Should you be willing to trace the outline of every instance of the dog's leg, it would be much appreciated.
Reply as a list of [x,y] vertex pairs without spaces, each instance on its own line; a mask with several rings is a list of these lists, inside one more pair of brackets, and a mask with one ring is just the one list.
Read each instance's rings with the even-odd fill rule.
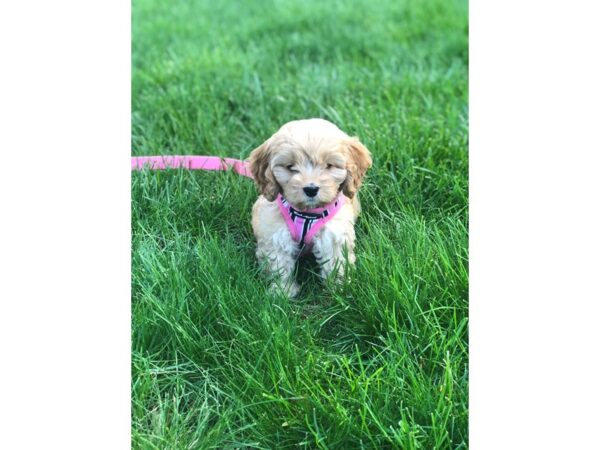
[[280,292],[291,297],[295,297],[298,293],[300,288],[294,278],[294,272],[298,251],[297,247],[290,237],[286,228],[281,233],[277,232],[267,239],[258,241],[256,254],[259,261],[263,263],[267,271],[276,277],[269,289],[274,292]]
[[355,235],[353,227],[349,227],[342,232],[325,228],[319,235],[314,238],[313,254],[320,266],[320,274],[323,279],[328,279],[331,277],[335,282],[339,283],[343,281],[344,277],[346,261],[354,266],[355,261],[354,246]]

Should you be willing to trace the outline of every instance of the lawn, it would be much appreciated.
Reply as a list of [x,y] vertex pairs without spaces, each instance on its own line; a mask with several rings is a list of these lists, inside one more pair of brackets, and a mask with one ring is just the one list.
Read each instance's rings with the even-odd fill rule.
[[361,140],[372,151],[374,163],[361,192],[363,211],[357,225],[357,263],[350,282],[336,289],[319,283],[312,265],[300,271],[303,288],[297,300],[271,294],[255,260],[250,214],[257,192],[251,181],[231,173],[174,171],[132,173],[132,446],[137,449],[331,448],[335,449],[373,448],[435,449],[468,448],[468,32],[466,0],[401,1],[188,1],[132,0],[132,154],[203,154],[244,158],[285,122],[297,118],[324,117]]

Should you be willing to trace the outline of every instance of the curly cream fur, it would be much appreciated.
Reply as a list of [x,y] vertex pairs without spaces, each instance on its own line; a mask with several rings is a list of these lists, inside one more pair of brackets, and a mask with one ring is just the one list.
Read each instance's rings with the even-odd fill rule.
[[[292,276],[299,253],[298,243],[294,241],[274,199],[279,192],[297,209],[315,208],[331,203],[341,190],[350,199],[328,223],[314,236],[312,250],[320,266],[320,273],[323,278],[329,278],[332,274],[337,281],[344,276],[344,255],[348,256],[348,262],[354,265],[355,259],[354,249],[355,243],[354,225],[361,207],[356,195],[366,171],[371,165],[371,154],[358,139],[350,137],[333,124],[323,119],[307,119],[287,123],[263,144],[251,153],[249,163],[257,186],[262,194],[253,206],[252,224],[257,243],[256,255],[270,273],[279,275],[273,286],[294,297],[300,288]],[[309,198],[302,189],[309,185],[320,187],[317,195]]]

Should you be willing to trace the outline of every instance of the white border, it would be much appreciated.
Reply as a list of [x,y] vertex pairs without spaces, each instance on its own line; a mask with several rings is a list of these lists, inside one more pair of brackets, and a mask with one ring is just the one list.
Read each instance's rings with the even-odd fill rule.
[[129,170],[130,140],[130,9],[128,1],[86,2],[75,1],[35,2],[3,2],[0,13],[0,42],[2,59],[0,73],[0,147],[2,154],[0,193],[2,200],[1,237],[1,288],[0,339],[2,350],[0,377],[1,419],[0,448],[123,449],[130,447],[130,294]]
[[598,363],[598,300],[600,224],[598,214],[600,202],[599,126],[600,82],[598,47],[600,40],[597,3],[589,2],[508,1],[491,3],[478,0],[470,2],[470,407],[470,446],[474,449],[541,449],[592,448],[598,445],[597,427],[600,399]]

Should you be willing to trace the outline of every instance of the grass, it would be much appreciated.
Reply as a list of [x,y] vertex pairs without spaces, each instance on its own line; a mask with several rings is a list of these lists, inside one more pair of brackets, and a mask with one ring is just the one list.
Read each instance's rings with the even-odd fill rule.
[[242,2],[133,0],[132,111],[132,154],[208,154],[244,158],[287,120],[323,116],[362,140],[373,153],[375,163],[361,192],[363,212],[357,226],[357,263],[352,282],[334,290],[319,283],[311,268],[302,271],[303,289],[296,301],[270,294],[255,262],[249,210],[257,194],[251,182],[234,174],[178,171],[132,173],[132,447],[142,449],[324,448],[333,449],[371,448],[435,449],[468,448],[467,65],[467,0],[414,2],[399,0],[340,2],[246,1]]

